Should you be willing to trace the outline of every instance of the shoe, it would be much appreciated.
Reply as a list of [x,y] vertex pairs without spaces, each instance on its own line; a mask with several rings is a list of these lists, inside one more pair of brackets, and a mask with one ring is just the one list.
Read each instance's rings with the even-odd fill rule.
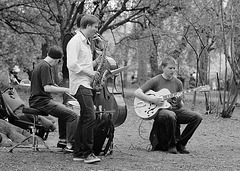
[[171,147],[168,149],[169,154],[170,153],[173,154],[177,154],[177,150],[175,146]]
[[92,153],[90,154],[84,159],[84,163],[91,164],[91,163],[100,162],[101,161],[100,158],[99,158]]
[[67,142],[65,141],[60,141],[62,140],[58,141],[57,146],[58,148],[62,148],[63,149],[67,146]]
[[189,154],[190,153],[186,148],[186,147],[180,144],[177,144],[177,152],[178,150],[180,154]]
[[82,162],[86,159],[85,158],[84,156],[74,156],[73,159],[73,161],[78,161]]
[[67,152],[73,153],[73,147],[69,147],[67,146],[63,149]]

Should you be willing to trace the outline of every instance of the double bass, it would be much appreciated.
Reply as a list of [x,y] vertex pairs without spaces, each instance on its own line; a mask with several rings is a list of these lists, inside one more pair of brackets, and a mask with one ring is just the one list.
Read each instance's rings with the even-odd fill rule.
[[[108,77],[102,87],[102,89],[98,92],[96,92],[94,99],[94,103],[96,107],[97,112],[98,111],[101,105],[101,110],[106,111],[112,111],[112,121],[115,127],[120,126],[126,120],[127,114],[127,107],[124,100],[123,95],[123,88],[122,81],[120,84],[120,88],[122,88],[122,90],[119,91],[116,84],[116,80],[118,76],[121,76],[121,73]],[[106,57],[107,62],[105,64],[109,71],[113,70],[118,69],[118,65],[114,59],[110,57]]]

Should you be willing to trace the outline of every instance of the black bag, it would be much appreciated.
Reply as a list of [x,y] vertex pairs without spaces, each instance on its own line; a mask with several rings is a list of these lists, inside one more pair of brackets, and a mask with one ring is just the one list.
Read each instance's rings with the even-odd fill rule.
[[[164,124],[160,124],[155,121],[154,120],[153,125],[152,130],[151,130],[149,139],[151,143],[152,147],[152,151],[167,151],[169,148],[169,140],[167,130]],[[179,139],[180,137],[180,124],[177,124],[176,131],[176,138]]]
[[152,147],[152,151],[158,150],[163,151],[167,151],[168,149],[168,138],[166,132],[167,132],[165,127],[163,126],[165,125],[160,125],[155,121],[154,121],[152,129],[150,133],[150,135],[149,139],[151,143]]
[[93,150],[95,155],[105,155],[112,154],[113,146],[114,130],[114,126],[111,119],[112,118],[111,113],[101,113],[97,114],[96,122],[96,126],[94,129],[94,141]]

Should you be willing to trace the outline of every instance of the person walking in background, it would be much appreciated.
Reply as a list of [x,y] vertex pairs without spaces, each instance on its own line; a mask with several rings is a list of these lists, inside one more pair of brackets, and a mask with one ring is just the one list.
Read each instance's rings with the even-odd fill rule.
[[192,88],[190,89],[194,88],[196,83],[195,84],[195,79],[192,73],[190,74],[189,83],[189,88]]
[[78,29],[75,35],[69,42],[67,46],[67,66],[69,70],[69,80],[71,93],[78,101],[81,107],[80,113],[80,117],[76,132],[74,149],[73,158],[74,161],[84,161],[85,163],[89,163],[100,162],[100,158],[94,155],[94,153],[92,149],[94,141],[93,134],[93,130],[95,126],[95,122],[96,118],[94,108],[92,83],[94,79],[99,79],[100,73],[94,70],[94,68],[100,61],[99,57],[93,61],[93,54],[91,49],[91,45],[88,38],[93,38],[97,31],[98,27],[99,19],[93,15],[87,15],[81,16],[81,20],[77,20],[77,25]]
[[[185,146],[186,146],[189,139],[190,139],[202,120],[202,115],[196,112],[187,110],[188,109],[183,108],[183,103],[181,94],[180,92],[177,96],[167,101],[171,104],[171,107],[164,109],[159,108],[154,119],[154,125],[159,125],[164,126],[166,131],[165,136],[161,138],[166,138],[163,142],[167,142],[166,147],[169,153],[175,154],[178,152],[184,154],[190,153]],[[178,79],[173,76],[176,71],[176,62],[174,58],[170,57],[167,57],[163,59],[161,66],[163,70],[163,74],[158,75],[152,78],[134,92],[135,96],[143,100],[148,102],[153,103],[159,106],[163,105],[164,101],[163,97],[154,96],[150,96],[145,94],[147,91],[152,90],[156,92],[161,90],[164,88],[169,89],[170,93],[174,93],[183,91],[183,87],[182,82]],[[178,127],[181,124],[187,124],[181,135]]]
[[62,104],[54,101],[50,93],[68,93],[70,92],[69,88],[59,87],[54,83],[51,69],[60,62],[62,57],[62,53],[59,47],[55,46],[49,49],[47,57],[37,64],[34,68],[31,79],[31,86],[30,91],[29,106],[36,109],[40,110],[40,111],[58,118],[59,136],[59,141],[57,146],[63,148],[69,152],[73,152],[74,138],[75,133],[78,120],[78,115],[73,111]]

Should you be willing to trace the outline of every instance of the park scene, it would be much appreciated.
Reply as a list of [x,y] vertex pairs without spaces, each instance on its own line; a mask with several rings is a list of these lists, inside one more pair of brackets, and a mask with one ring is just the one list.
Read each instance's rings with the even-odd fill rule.
[[[2,0],[0,4],[1,32],[0,69],[0,156],[1,160],[0,167],[4,170],[47,170],[56,171],[60,170],[73,171],[131,171],[136,170],[191,171],[235,171],[240,170],[240,104],[239,89],[240,83],[239,54],[239,12],[240,2],[236,0],[121,0],[57,0],[53,1],[43,0]],[[106,148],[109,139],[109,148],[99,154],[94,151],[96,155],[101,161],[87,164],[85,157],[84,161],[74,161],[74,151],[66,150],[67,144],[63,148],[59,146],[59,119],[49,114],[44,114],[29,107],[33,86],[34,72],[41,62],[49,58],[54,86],[63,89],[63,93],[59,91],[51,93],[54,101],[73,111],[76,115],[81,117],[82,106],[78,103],[77,97],[67,91],[70,87],[73,70],[69,71],[70,65],[68,45],[75,38],[79,31],[86,36],[88,32],[78,24],[82,18],[87,15],[97,17],[98,24],[92,37],[85,37],[91,50],[93,70],[99,73],[101,80],[99,90],[94,89],[94,84],[90,84],[96,92],[93,99],[96,122],[106,120],[105,116],[109,116],[114,132],[107,131],[102,148]],[[169,150],[153,150],[153,144],[150,136],[155,120],[156,112],[152,118],[144,118],[140,116],[139,111],[145,113],[144,109],[138,111],[136,101],[136,92],[150,80],[160,75],[164,76],[171,70],[172,77],[182,83],[181,99],[184,104],[183,108],[201,114],[201,122],[186,145],[187,153],[183,153],[177,148],[176,154]],[[176,64],[174,69],[167,69],[170,64],[164,66],[163,60],[167,58],[175,59]],[[51,47],[60,47],[62,57],[51,57]],[[187,124],[181,124],[179,130],[182,134]],[[179,98],[178,94],[168,92],[174,98]],[[101,137],[94,138],[94,142],[100,142]],[[102,48],[98,45],[99,41],[105,43]],[[152,105],[150,101],[146,104]]]

